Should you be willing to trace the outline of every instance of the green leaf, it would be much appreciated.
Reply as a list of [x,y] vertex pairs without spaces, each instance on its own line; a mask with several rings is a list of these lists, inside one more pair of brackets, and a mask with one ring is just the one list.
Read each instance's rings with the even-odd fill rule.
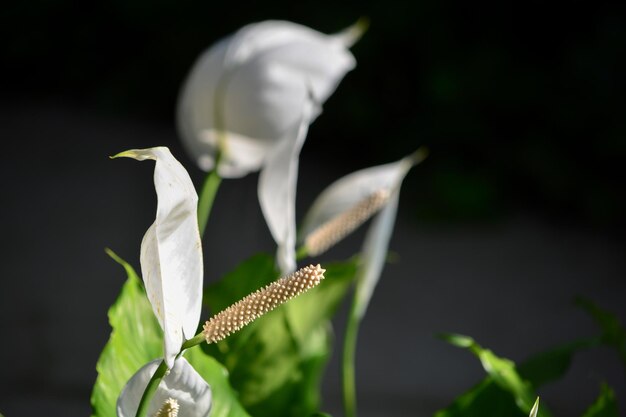
[[[441,337],[452,344],[469,350],[478,357],[488,376],[485,380],[457,399],[450,407],[437,413],[435,417],[468,416],[479,415],[484,416],[495,415],[528,415],[535,402],[536,395],[531,384],[520,376],[513,362],[505,358],[498,357],[491,351],[480,346],[470,337],[459,335],[448,334]],[[543,407],[538,411],[538,416],[549,417],[549,412]]]
[[592,405],[585,413],[582,417],[619,417],[617,402],[613,391],[607,384],[602,384],[600,395]]
[[592,339],[583,339],[566,344],[534,355],[523,362],[517,367],[518,371],[522,378],[530,382],[536,389],[546,383],[560,379],[566,373],[570,366],[574,354],[584,349],[598,345],[598,340],[594,338]]
[[185,357],[194,368],[205,380],[210,382],[213,399],[211,417],[249,417],[249,415],[238,401],[237,395],[230,385],[228,379],[228,372],[217,360],[203,352],[199,345],[189,349],[184,353]]
[[[108,254],[125,268],[128,278],[117,300],[109,311],[109,320],[113,330],[96,366],[98,375],[91,397],[93,412],[92,417],[116,417],[116,401],[123,387],[136,371],[150,361],[162,357],[163,353],[162,331],[153,313],[140,279],[132,267],[108,249]],[[228,384],[226,369],[214,359],[200,352],[197,347],[185,354],[188,360],[212,387],[213,406],[212,417],[248,417],[238,401],[233,390]]]
[[434,417],[490,417],[488,416],[526,417],[527,415],[519,409],[511,393],[499,387],[491,377],[486,377],[483,381],[455,399],[453,403],[445,409],[437,412]]
[[582,298],[576,298],[576,304],[585,310],[595,320],[602,330],[602,342],[615,348],[621,357],[624,365],[626,368],[626,330],[615,315],[607,311],[602,309],[588,299]]
[[102,352],[96,366],[98,374],[91,397],[91,401],[94,417],[116,417],[116,401],[125,384],[136,371],[148,362],[162,356],[162,331],[153,313],[144,291],[143,285],[132,267],[107,248],[107,253],[115,260],[123,266],[127,273],[128,278],[122,289],[120,294],[108,313],[110,325],[113,329],[109,339]]
[[[256,417],[271,416],[305,416],[317,411],[319,404],[319,386],[322,374],[330,353],[330,319],[351,283],[356,271],[355,261],[349,263],[326,265],[325,279],[319,286],[279,307],[218,344],[205,346],[204,349],[226,366],[230,373],[230,382],[240,395],[240,400],[247,410]],[[278,278],[273,257],[263,254],[250,258],[223,279],[206,290],[205,299],[214,312],[220,311],[254,291]]]

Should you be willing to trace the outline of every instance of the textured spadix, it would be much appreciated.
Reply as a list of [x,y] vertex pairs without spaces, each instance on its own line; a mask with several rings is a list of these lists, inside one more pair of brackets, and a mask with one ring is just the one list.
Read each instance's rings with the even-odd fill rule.
[[168,398],[154,416],[155,417],[177,417],[179,409],[179,404],[177,400],[172,398]]
[[426,154],[422,149],[394,163],[372,167],[357,171],[341,178],[330,185],[317,197],[304,219],[300,236],[306,247],[308,253],[312,255],[320,254],[343,238],[379,211],[390,201],[392,194],[398,190],[403,179],[412,166],[422,161]]
[[305,244],[308,255],[313,256],[317,256],[324,252],[356,229],[363,223],[380,210],[387,202],[390,196],[389,190],[381,189],[371,194],[360,202],[356,203],[353,207],[331,219],[314,230],[306,237]]
[[242,328],[254,320],[292,298],[305,292],[319,284],[324,277],[325,270],[319,266],[310,265],[282,278],[251,294],[217,314],[205,323],[203,332],[207,343],[214,343],[223,339]]
[[378,213],[369,230],[364,243],[356,290],[357,304],[356,312],[359,316],[363,315],[382,271],[389,241],[393,228],[401,183],[411,167],[423,160],[428,152],[421,148],[412,154],[396,162],[364,169],[350,174],[336,181],[323,191],[315,201],[306,216],[302,227],[301,238],[308,254],[314,256],[323,252],[342,239],[373,215]]

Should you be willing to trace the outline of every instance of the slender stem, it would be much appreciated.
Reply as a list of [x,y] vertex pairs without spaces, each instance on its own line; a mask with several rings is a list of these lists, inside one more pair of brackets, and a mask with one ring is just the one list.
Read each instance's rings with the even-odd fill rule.
[[346,329],[344,340],[342,360],[342,373],[343,393],[345,417],[356,417],[356,397],[355,374],[355,359],[356,345],[360,320],[360,316],[356,313],[357,309],[357,300],[356,295],[353,298]]
[[195,336],[191,339],[188,340],[184,342],[181,348],[181,352],[179,355],[185,350],[197,345],[203,342],[206,342],[205,336],[203,332],[201,332]]
[[200,234],[203,235],[205,230],[215,197],[222,179],[217,172],[217,158],[216,160],[216,168],[211,171],[207,176],[204,182],[201,192],[198,205],[198,221]]
[[161,361],[161,362],[145,389],[141,399],[136,413],[136,417],[145,417],[151,400],[161,380],[167,371],[167,367],[165,361]]
[[[144,391],[137,410],[136,417],[145,417],[150,401],[159,385],[167,370],[166,362],[162,360],[159,366],[150,380]],[[179,353],[176,358],[182,355],[183,351],[199,344],[205,341],[205,337],[202,331],[199,334],[184,342]]]

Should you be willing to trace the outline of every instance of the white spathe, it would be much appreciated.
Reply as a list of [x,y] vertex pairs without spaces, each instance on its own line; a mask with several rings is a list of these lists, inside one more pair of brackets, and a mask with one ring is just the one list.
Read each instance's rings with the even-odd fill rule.
[[257,170],[270,171],[261,175],[258,192],[265,217],[271,232],[278,245],[278,261],[283,274],[295,270],[294,248],[290,246],[295,242],[295,192],[299,154],[309,125],[320,113],[323,102],[330,96],[346,73],[355,67],[355,60],[348,49],[362,34],[364,26],[361,22],[338,34],[326,35],[301,25],[284,21],[266,21],[246,26],[213,46],[201,55],[194,65],[183,87],[179,98],[177,115],[178,127],[185,147],[202,170],[214,169],[216,157],[219,153],[218,172],[224,178],[240,177]]
[[167,147],[155,147],[155,148],[125,151],[115,156],[132,158],[142,161],[147,159],[156,161],[154,173],[154,181],[158,202],[156,220],[148,229],[142,240],[140,258],[143,281],[153,310],[164,332],[164,358],[168,367],[171,368],[184,340],[194,337],[200,319],[203,281],[203,268],[202,249],[197,219],[197,194],[187,171],[172,155]]
[[305,102],[312,101],[315,106],[311,119],[319,113],[323,102],[329,97],[345,74],[355,66],[354,58],[348,49],[359,37],[355,27],[336,35],[326,35],[301,25],[285,21],[265,21],[243,27],[232,35],[221,40],[202,54],[195,63],[182,89],[178,105],[178,126],[185,146],[203,170],[212,169],[217,150],[222,152],[218,172],[223,177],[239,177],[263,167],[268,152],[282,139],[295,140],[295,134],[301,122]]
[[374,219],[366,235],[361,255],[361,260],[357,274],[356,299],[356,313],[359,317],[363,316],[381,274],[386,258],[389,241],[392,233],[396,215],[401,184],[406,175],[412,167],[423,160],[426,155],[425,149],[420,149],[414,153],[396,162],[368,168],[354,172],[336,181],[324,190],[313,203],[303,222],[301,233],[301,241],[305,241],[307,236],[330,220],[349,210],[375,193],[382,191],[388,192],[390,196],[385,205]]
[[[211,388],[207,383],[183,357],[176,359],[173,366],[161,381],[149,405],[147,415],[152,416],[157,413],[166,400],[171,398],[176,400],[179,406],[178,417],[207,417],[211,411],[212,397]],[[160,364],[160,360],[155,360],[145,365],[134,374],[124,387],[117,401],[117,417],[135,417],[141,398],[151,378]]]

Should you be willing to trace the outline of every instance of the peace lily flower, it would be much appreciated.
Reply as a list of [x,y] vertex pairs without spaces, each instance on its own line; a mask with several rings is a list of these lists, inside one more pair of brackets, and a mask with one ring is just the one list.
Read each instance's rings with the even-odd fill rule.
[[155,315],[164,332],[164,359],[170,370],[174,365],[174,359],[179,352],[184,339],[190,339],[194,336],[200,319],[203,278],[203,265],[201,244],[197,220],[197,195],[187,171],[172,155],[167,147],[156,147],[148,149],[128,150],[113,157],[127,157],[142,161],[147,159],[156,161],[154,179],[158,200],[156,219],[144,235],[141,245],[140,260],[143,279],[148,297]]
[[[174,365],[164,377],[151,400],[147,415],[151,417],[203,417],[208,416],[211,409],[212,399],[210,387],[185,359],[181,357],[176,360]],[[124,388],[117,402],[117,417],[135,417],[141,398],[151,377],[157,369],[161,360],[155,360],[142,367],[128,382]]]
[[266,21],[246,26],[208,49],[197,61],[191,71],[181,92],[178,105],[178,126],[185,146],[202,170],[207,171],[216,168],[221,177],[232,178],[242,176],[261,169],[258,190],[260,203],[269,228],[278,246],[277,260],[284,274],[295,270],[295,195],[299,154],[307,133],[309,124],[320,114],[323,102],[330,96],[346,73],[355,67],[355,59],[348,50],[361,35],[365,25],[361,22],[337,34],[327,35],[294,23],[283,21]]
[[[126,151],[113,157],[127,157],[142,161],[155,160],[154,182],[158,201],[156,218],[143,237],[140,254],[141,269],[147,295],[153,310],[164,332],[164,360],[169,370],[159,385],[148,406],[148,415],[160,417],[208,416],[211,405],[211,394],[209,386],[184,358],[176,359],[184,340],[193,338],[200,319],[203,276],[202,250],[197,220],[197,194],[188,173],[165,146],[152,148]],[[143,394],[161,362],[160,358],[151,362],[140,369],[129,381],[118,398],[117,409],[118,417],[135,416]]]
[[319,195],[304,219],[301,234],[306,252],[313,257],[321,254],[378,212],[367,233],[362,252],[362,259],[358,274],[359,279],[356,291],[356,315],[362,317],[368,304],[383,268],[397,210],[400,187],[405,176],[412,167],[423,160],[428,152],[421,148],[418,151],[394,163],[372,167],[354,172],[334,182]]

